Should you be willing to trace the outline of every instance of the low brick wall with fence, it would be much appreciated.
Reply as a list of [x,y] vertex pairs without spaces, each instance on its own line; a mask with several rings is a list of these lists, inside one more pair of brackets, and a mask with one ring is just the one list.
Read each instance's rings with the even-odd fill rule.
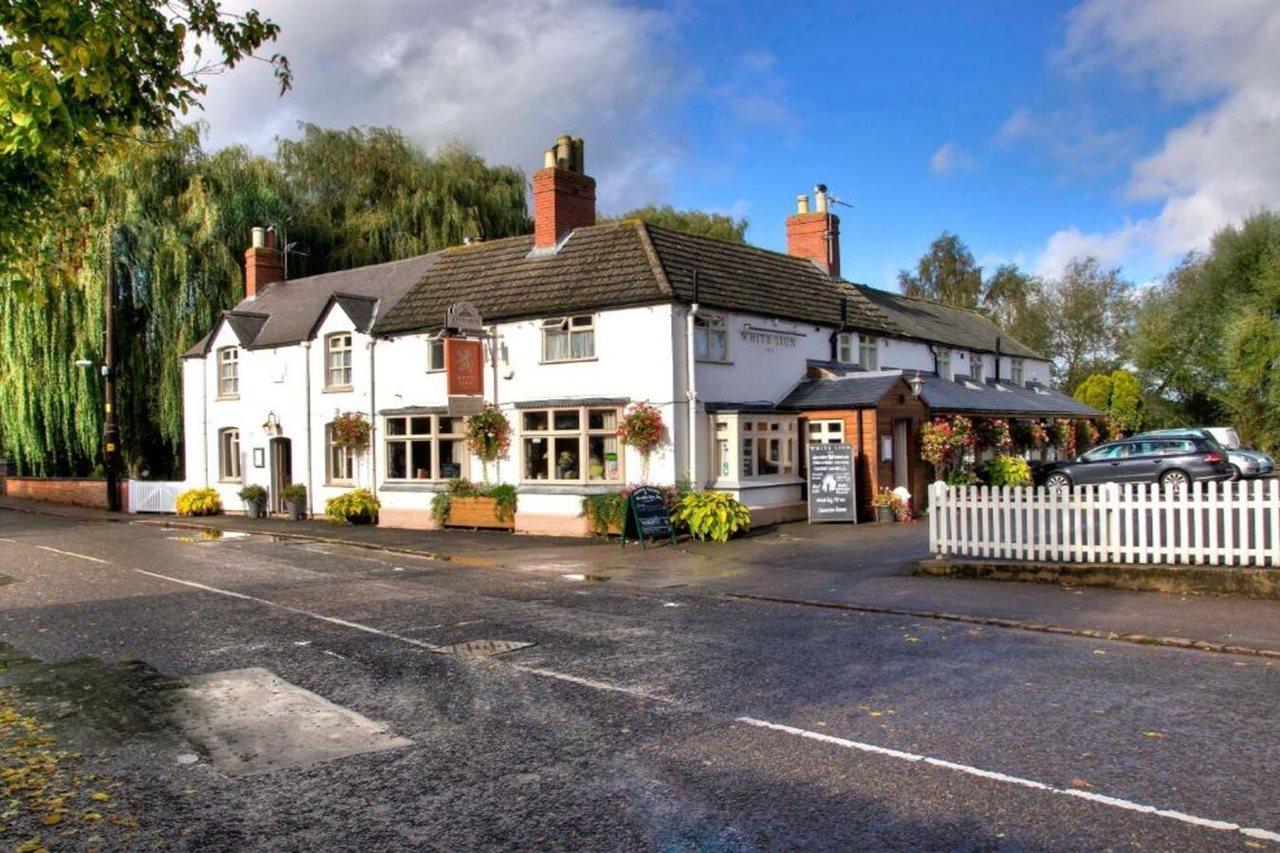
[[[108,509],[106,482],[101,479],[77,478],[53,478],[7,477],[4,481],[6,495],[13,498],[44,501],[54,503]],[[122,481],[118,484],[122,507],[128,507],[128,482]]]

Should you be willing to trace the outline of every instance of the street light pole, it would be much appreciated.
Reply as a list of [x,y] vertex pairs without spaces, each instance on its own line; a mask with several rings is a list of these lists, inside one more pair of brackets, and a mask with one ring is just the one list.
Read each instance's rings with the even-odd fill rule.
[[116,333],[115,302],[115,284],[112,241],[110,232],[108,238],[105,305],[102,373],[104,380],[103,462],[107,491],[107,504],[110,511],[117,512],[121,510],[117,466],[119,431],[115,402],[115,341]]

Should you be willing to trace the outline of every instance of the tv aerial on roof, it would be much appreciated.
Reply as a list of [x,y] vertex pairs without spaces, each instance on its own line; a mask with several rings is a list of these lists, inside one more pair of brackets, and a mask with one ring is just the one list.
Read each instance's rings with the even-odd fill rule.
[[815,194],[822,194],[826,195],[828,203],[843,206],[852,209],[854,206],[850,203],[846,202],[839,198],[829,193],[827,185],[821,183],[817,183],[814,188]]

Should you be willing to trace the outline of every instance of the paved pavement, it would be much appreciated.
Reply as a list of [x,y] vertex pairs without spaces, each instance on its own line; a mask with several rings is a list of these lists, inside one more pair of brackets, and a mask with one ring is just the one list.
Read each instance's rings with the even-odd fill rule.
[[[1097,848],[1222,849],[1279,842],[1277,672],[1274,661],[708,595],[727,577],[721,567],[675,589],[623,581],[628,566],[593,565],[588,573],[512,560],[502,569],[264,535],[205,539],[191,531],[0,512],[0,572],[14,579],[0,590],[0,640],[47,662],[81,660],[58,670],[71,685],[90,672],[95,690],[53,689],[40,664],[15,667],[0,678],[35,710],[52,714],[69,740],[90,742],[86,770],[125,781],[118,797],[138,821],[137,840],[184,848],[510,848]],[[255,666],[376,722],[413,744],[264,775],[230,776],[163,724],[148,691],[164,676],[190,676]],[[438,653],[451,644],[482,639],[534,643],[497,658]],[[866,586],[900,578],[883,554],[865,564],[856,549],[844,563]],[[760,546],[759,571],[786,572],[786,554],[815,546],[798,538]]]

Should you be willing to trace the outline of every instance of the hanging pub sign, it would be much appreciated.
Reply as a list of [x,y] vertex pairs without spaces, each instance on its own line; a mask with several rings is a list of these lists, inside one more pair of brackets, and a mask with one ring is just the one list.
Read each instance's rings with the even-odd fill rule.
[[638,541],[644,549],[646,539],[655,540],[662,538],[668,539],[673,545],[676,541],[674,528],[670,519],[670,513],[663,490],[650,486],[641,486],[632,491],[627,500],[626,517],[623,524],[622,545],[625,546],[629,538]]
[[484,377],[483,343],[478,339],[444,338],[444,348],[449,415],[461,416],[475,414],[483,409]]
[[445,327],[451,332],[461,335],[483,335],[483,320],[478,310],[470,302],[461,301],[453,304],[446,312]]
[[810,444],[808,448],[808,514],[810,523],[857,521],[855,488],[852,445],[838,443],[834,444]]

